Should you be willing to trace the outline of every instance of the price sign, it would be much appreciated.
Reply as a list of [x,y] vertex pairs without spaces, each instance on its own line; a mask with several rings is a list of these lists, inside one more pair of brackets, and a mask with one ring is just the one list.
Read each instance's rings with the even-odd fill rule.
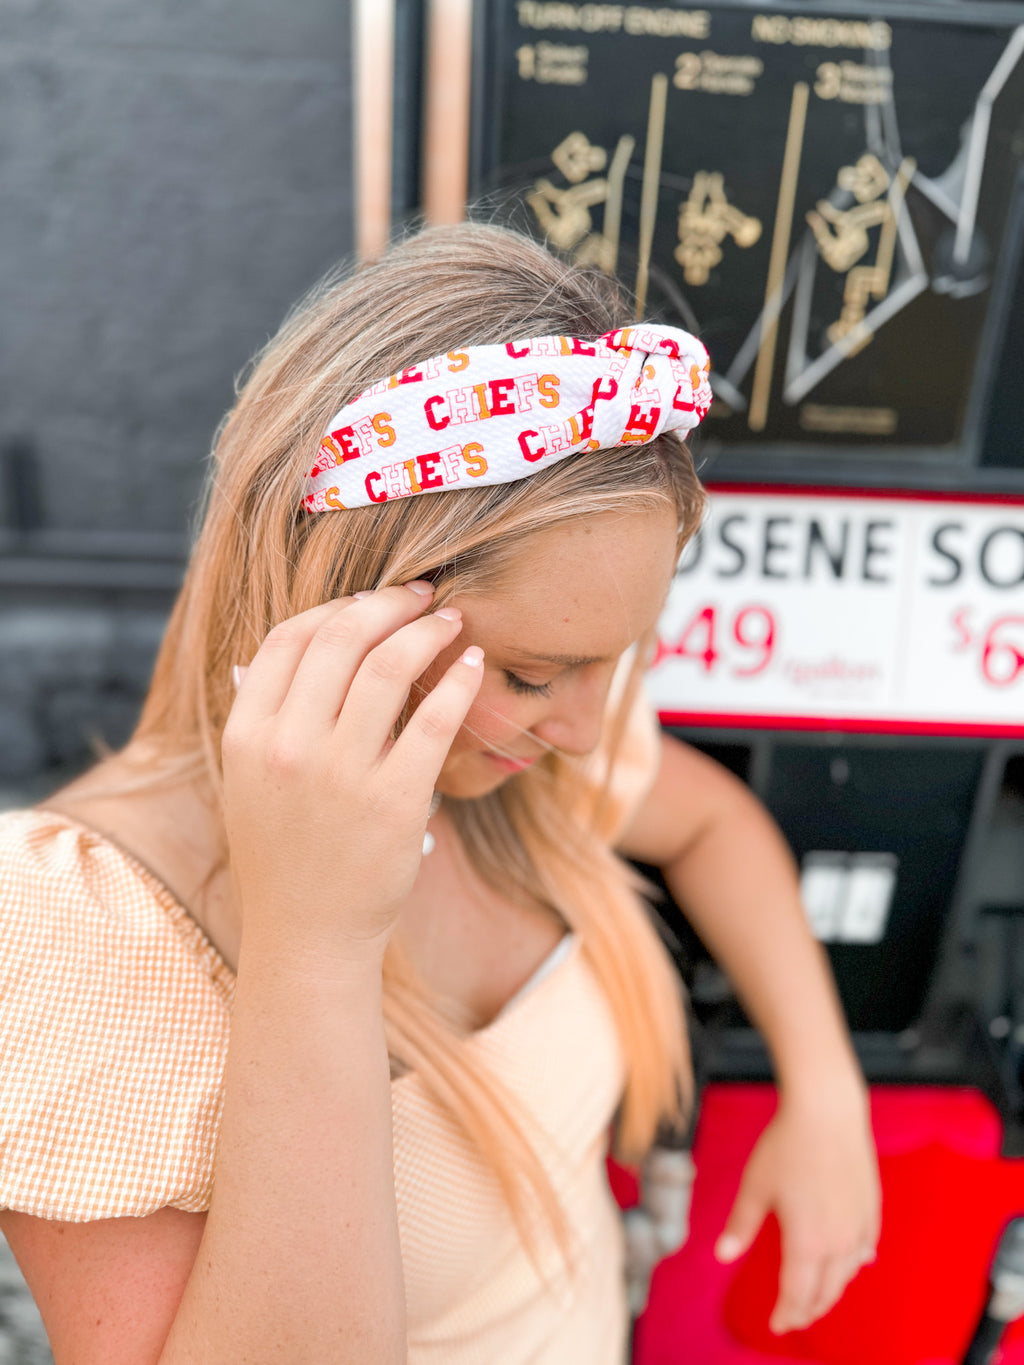
[[679,723],[1011,735],[1024,735],[1024,499],[974,499],[786,489],[748,490],[713,490],[709,516],[679,565],[662,619],[647,688],[665,721]]

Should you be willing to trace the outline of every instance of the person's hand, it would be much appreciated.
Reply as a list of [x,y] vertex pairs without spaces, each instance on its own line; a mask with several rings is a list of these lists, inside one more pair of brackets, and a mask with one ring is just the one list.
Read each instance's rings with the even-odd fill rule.
[[254,934],[269,937],[274,946],[322,963],[379,960],[399,910],[415,881],[434,784],[452,742],[480,686],[482,653],[472,647],[423,695],[397,741],[391,735],[416,680],[461,630],[461,613],[450,607],[426,616],[432,586],[419,583],[326,603],[282,623],[270,631],[243,677],[222,738],[225,816],[233,880],[241,902],[243,943]]
[[782,1097],[779,1109],[757,1143],[748,1162],[727,1225],[715,1248],[719,1261],[733,1262],[750,1247],[769,1211],[776,1213],[782,1233],[782,1262],[779,1294],[770,1322],[771,1331],[780,1333],[808,1326],[831,1309],[862,1266],[874,1260],[880,1225],[880,1191],[876,1157],[864,1100],[859,1094],[831,1100],[821,1096]]

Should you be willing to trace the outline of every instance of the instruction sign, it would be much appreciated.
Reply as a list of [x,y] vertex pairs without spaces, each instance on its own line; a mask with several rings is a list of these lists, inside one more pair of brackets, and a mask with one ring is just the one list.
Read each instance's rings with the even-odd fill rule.
[[841,448],[972,461],[987,394],[986,347],[999,345],[1001,303],[1014,268],[1020,206],[1013,189],[1024,158],[1024,5],[905,4],[883,18],[863,3],[785,7],[778,4],[584,4],[498,0],[480,7],[473,193],[577,260],[617,275],[636,293],[638,315],[677,323],[700,336],[710,352],[715,396],[704,438],[750,454],[785,449],[818,456]]

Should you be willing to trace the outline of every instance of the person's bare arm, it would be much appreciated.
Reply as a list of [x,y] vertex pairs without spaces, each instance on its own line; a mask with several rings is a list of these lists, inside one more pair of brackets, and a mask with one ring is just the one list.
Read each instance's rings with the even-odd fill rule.
[[379,970],[356,974],[351,982],[326,980],[273,963],[241,966],[231,1040],[225,1121],[216,1171],[216,1191],[209,1217],[166,1208],[150,1216],[60,1224],[6,1211],[0,1221],[43,1316],[57,1365],[153,1365],[180,1361],[405,1362],[404,1298],[394,1210],[389,1073],[381,1015]]
[[478,687],[481,669],[471,660],[454,664],[419,705],[396,743],[391,732],[413,682],[458,633],[460,621],[422,614],[427,598],[400,587],[309,611],[272,632],[249,668],[224,735],[227,834],[243,922],[213,1197],[205,1224],[169,1209],[140,1220],[119,1219],[67,1228],[7,1214],[8,1229],[54,1342],[56,1365],[177,1365],[181,1362],[396,1365],[406,1359],[405,1310],[393,1182],[389,1069],[382,1017],[382,959],[391,928],[416,876],[429,803],[438,770]]
[[130,1365],[158,1360],[195,1260],[206,1216],[165,1208],[147,1217],[106,1219],[83,1223],[60,1223],[9,1211],[0,1211],[0,1230],[5,1234],[43,1318],[56,1363],[73,1362],[77,1365]]
[[790,851],[766,811],[741,782],[708,757],[666,736],[658,779],[621,842],[624,854],[660,867],[673,896],[732,981],[745,1008],[766,1038],[780,1085],[780,1110],[752,1157],[719,1248],[721,1259],[733,1259],[748,1248],[770,1208],[777,1212],[783,1225],[784,1257],[780,1297],[772,1321],[777,1332],[805,1324],[827,1311],[877,1242],[879,1216],[877,1174],[867,1118],[866,1091],[851,1046],[825,956],[810,932],[800,902],[798,876]]

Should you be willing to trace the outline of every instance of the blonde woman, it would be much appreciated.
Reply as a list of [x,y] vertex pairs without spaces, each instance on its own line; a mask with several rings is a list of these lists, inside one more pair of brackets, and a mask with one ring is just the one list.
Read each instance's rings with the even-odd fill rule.
[[775,1328],[803,1325],[830,1307],[876,1243],[879,1198],[864,1093],[820,954],[803,923],[791,861],[769,821],[739,782],[649,726],[636,685],[679,550],[698,524],[703,497],[680,433],[696,424],[708,399],[702,347],[674,329],[633,328],[611,287],[511,233],[474,226],[424,232],[367,269],[319,288],[258,358],[216,443],[206,514],[137,731],[127,747],[39,808],[0,821],[0,1221],[40,1306],[58,1365],[289,1361],[601,1365],[625,1359],[626,1316],[620,1225],[603,1176],[609,1133],[626,1159],[641,1161],[661,1122],[681,1123],[691,1094],[683,1015],[675,976],[620,854],[656,863],[766,1034],[778,1070],[780,1110],[753,1154],[718,1255],[741,1255],[770,1209],[779,1214],[786,1246]]

